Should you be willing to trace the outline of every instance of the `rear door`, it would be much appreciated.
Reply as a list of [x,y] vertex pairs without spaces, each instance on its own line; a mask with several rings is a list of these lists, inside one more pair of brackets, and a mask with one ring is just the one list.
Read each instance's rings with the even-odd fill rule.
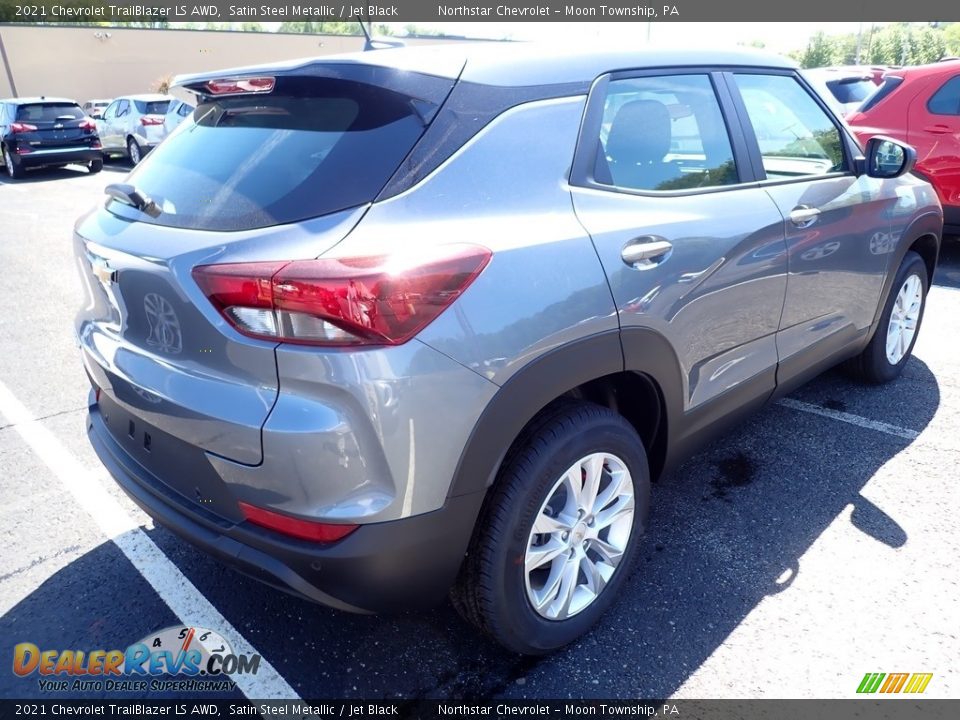
[[923,155],[918,159],[925,171],[935,178],[941,201],[945,206],[945,220],[947,224],[960,224],[960,68],[953,73],[942,77],[915,97],[909,106],[908,139]]
[[893,183],[854,174],[850,146],[841,125],[791,71],[742,71],[726,75],[732,93],[752,133],[747,134],[757,172],[763,179],[762,187],[782,213],[788,253],[789,274],[778,344],[782,380],[828,362],[863,337],[874,320],[894,243],[890,239],[892,211],[897,199]]
[[[740,405],[768,395],[774,388],[777,355],[775,339],[786,287],[786,256],[781,216],[772,200],[754,181],[737,120],[732,116],[720,75],[708,69],[640,73],[618,73],[599,79],[592,91],[573,177],[573,199],[576,213],[592,237],[609,280],[625,338],[630,328],[648,328],[667,338],[681,366],[685,412],[704,407],[737,389]],[[634,358],[624,341],[627,367],[643,367],[642,347]]]

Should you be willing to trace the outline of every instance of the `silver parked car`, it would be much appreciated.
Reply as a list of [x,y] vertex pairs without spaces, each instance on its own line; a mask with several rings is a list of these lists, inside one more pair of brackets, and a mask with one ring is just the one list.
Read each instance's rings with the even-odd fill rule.
[[809,69],[802,71],[805,77],[827,102],[835,106],[839,113],[844,116],[848,115],[858,108],[877,88],[876,73],[872,68],[850,67],[830,67]]
[[96,121],[105,155],[119,154],[126,155],[133,165],[138,165],[143,156],[159,143],[167,134],[164,122],[168,107],[174,98],[170,96],[157,94],[144,94],[118,97],[104,110],[101,118]]
[[195,106],[177,99],[173,99],[170,103],[164,117],[164,122],[165,134],[168,135],[187,117],[193,112]]
[[881,137],[861,147],[790,62],[740,51],[581,51],[479,46],[388,50],[184,77],[178,82],[197,96],[198,110],[75,227],[75,245],[88,294],[75,326],[90,382],[89,438],[119,485],[157,521],[231,566],[303,597],[349,611],[386,611],[437,604],[449,593],[464,616],[509,648],[534,655],[561,647],[590,629],[629,578],[647,522],[651,483],[732,422],[840,362],[874,384],[896,379],[911,356],[938,256],[943,215],[933,188],[912,174],[913,149]]
[[102,117],[102,113],[109,105],[111,101],[108,99],[93,99],[84,103],[82,107],[87,116],[94,119],[98,119]]

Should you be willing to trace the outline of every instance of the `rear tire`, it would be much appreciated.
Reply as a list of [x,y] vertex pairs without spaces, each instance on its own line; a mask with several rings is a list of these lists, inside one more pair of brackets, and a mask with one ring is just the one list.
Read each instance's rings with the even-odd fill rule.
[[928,288],[927,266],[916,252],[908,251],[898,270],[883,309],[880,322],[870,342],[861,354],[847,363],[847,369],[856,377],[864,381],[876,384],[888,383],[898,377],[911,356],[921,325]]
[[134,138],[129,138],[127,142],[127,153],[132,165],[136,166],[142,161],[142,152],[139,145]]
[[4,165],[8,176],[12,179],[19,179],[23,177],[25,173],[25,171],[14,156],[10,153],[8,148],[4,145],[3,150]]
[[95,174],[100,172],[103,168],[104,162],[103,158],[95,159],[90,161],[88,165],[89,170],[90,174]]
[[460,615],[507,648],[522,653],[536,655],[556,650],[586,633],[611,604],[633,566],[649,509],[649,471],[643,445],[633,426],[618,414],[597,404],[578,403],[562,406],[528,432],[505,462],[483,510],[451,598]]

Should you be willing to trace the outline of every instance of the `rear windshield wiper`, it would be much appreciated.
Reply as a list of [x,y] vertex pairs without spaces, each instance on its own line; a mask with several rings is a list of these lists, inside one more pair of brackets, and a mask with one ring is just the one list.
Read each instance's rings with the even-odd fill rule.
[[105,193],[112,198],[137,209],[154,218],[159,217],[162,211],[158,205],[145,194],[137,190],[134,186],[129,184],[116,183],[106,186]]

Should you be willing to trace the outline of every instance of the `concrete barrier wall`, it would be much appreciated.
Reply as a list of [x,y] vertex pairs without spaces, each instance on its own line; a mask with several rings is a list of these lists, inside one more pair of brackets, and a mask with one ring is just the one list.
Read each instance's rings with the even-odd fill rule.
[[[153,91],[157,82],[165,76],[276,61],[362,50],[363,37],[265,33],[129,29],[118,28],[0,25],[0,42],[5,50],[7,68],[0,55],[0,97],[46,95],[72,98],[81,103],[92,98],[112,98],[118,95]],[[404,39],[407,45],[432,44],[450,40]]]

